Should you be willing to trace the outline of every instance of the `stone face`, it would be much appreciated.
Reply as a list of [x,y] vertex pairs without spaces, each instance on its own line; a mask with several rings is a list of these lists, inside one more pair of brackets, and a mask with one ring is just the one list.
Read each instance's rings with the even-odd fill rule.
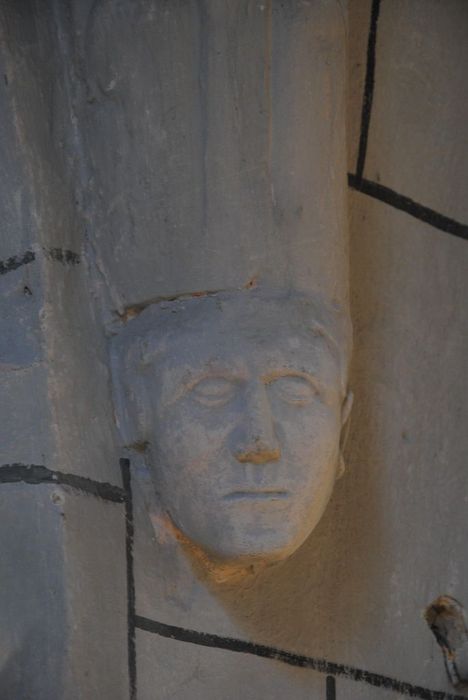
[[320,519],[341,470],[340,435],[349,415],[352,399],[347,386],[350,339],[349,319],[322,300],[281,291],[254,289],[155,305],[142,312],[114,342],[114,374],[122,434],[128,445],[144,445],[160,501],[159,510],[168,515],[174,527],[196,547],[215,559],[251,563],[284,559],[301,545]]

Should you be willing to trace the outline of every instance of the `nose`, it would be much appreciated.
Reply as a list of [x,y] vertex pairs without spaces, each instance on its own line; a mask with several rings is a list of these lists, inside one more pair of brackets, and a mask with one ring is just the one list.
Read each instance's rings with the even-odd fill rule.
[[260,382],[258,385],[250,389],[247,396],[242,419],[243,419],[236,436],[236,443],[234,453],[236,460],[241,463],[262,464],[279,460],[281,456],[278,440],[275,434],[272,414],[265,386]]

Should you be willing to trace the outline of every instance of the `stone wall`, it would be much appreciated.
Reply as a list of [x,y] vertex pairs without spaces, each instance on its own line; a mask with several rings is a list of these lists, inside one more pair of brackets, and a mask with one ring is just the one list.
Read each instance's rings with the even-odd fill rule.
[[[309,3],[199,2],[2,2],[1,51],[0,278],[1,294],[0,379],[4,398],[0,436],[0,508],[4,532],[0,552],[3,581],[0,611],[0,694],[5,700],[207,698],[315,698],[319,700],[466,697],[448,681],[441,650],[423,618],[426,607],[441,594],[467,602],[466,525],[467,383],[468,327],[464,302],[468,291],[467,137],[468,85],[466,80],[468,8],[464,0],[349,0],[346,19],[342,3],[325,0]],[[109,338],[144,305],[176,295],[235,288],[265,279],[311,287],[347,302],[347,249],[343,234],[346,217],[350,225],[350,299],[354,330],[352,379],[355,401],[346,449],[347,468],[317,529],[289,560],[247,581],[215,585],[175,550],[158,552],[144,502],[145,455],[122,445],[115,426],[108,352]],[[278,82],[275,91],[256,91],[268,46],[268,9],[280,44],[273,75],[292,62],[307,78]],[[271,195],[263,158],[272,137],[259,115],[270,111],[293,126],[276,141],[273,163],[281,207],[266,212]],[[348,203],[344,196],[344,47],[348,47]],[[319,257],[306,232],[319,219],[319,229],[332,231]],[[321,163],[335,163],[335,169],[320,169],[304,155],[316,149]],[[315,200],[300,190],[303,179],[313,183]],[[306,123],[316,112],[319,130],[311,136]],[[303,41],[306,11],[314,42]],[[307,85],[302,104],[294,89]]]

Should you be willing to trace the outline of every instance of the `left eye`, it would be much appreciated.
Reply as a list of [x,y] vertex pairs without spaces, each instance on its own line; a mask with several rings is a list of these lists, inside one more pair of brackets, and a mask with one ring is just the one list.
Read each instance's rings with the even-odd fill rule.
[[270,385],[277,395],[284,401],[291,404],[300,406],[305,405],[311,401],[318,393],[312,383],[303,377],[293,375],[289,376],[282,376],[270,383]]
[[192,396],[197,402],[210,407],[220,406],[227,402],[233,395],[235,390],[235,387],[233,383],[223,378],[209,378],[199,381],[192,390]]

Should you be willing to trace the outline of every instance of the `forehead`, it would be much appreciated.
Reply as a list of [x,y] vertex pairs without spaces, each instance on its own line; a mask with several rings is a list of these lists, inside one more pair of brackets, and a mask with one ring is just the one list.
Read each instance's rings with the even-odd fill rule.
[[340,371],[339,353],[336,345],[325,329],[317,321],[303,318],[292,309],[276,304],[269,304],[257,309],[237,307],[211,309],[211,314],[186,317],[182,316],[168,328],[153,329],[143,361],[145,365],[155,364],[159,370],[157,374],[166,388],[183,381],[188,381],[200,374],[219,373],[233,373],[246,377],[266,374],[281,369],[298,370],[321,376],[334,382]]

